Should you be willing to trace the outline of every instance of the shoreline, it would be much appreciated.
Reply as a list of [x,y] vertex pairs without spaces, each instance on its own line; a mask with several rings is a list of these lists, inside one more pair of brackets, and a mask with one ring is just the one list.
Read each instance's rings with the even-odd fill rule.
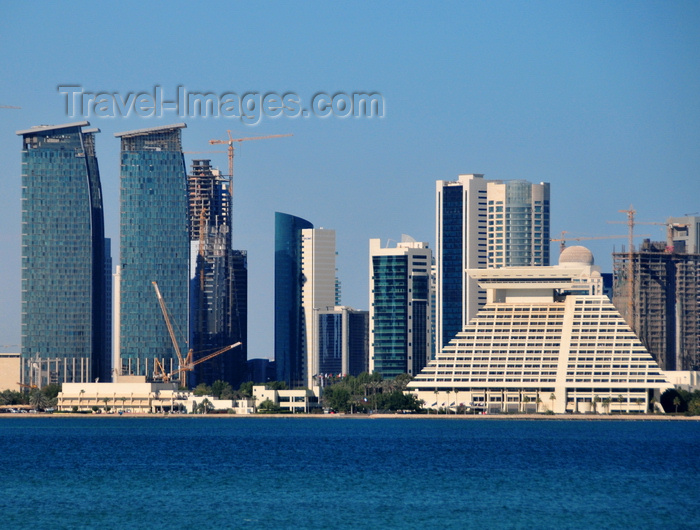
[[139,418],[165,419],[184,418],[201,418],[205,419],[232,418],[244,419],[249,418],[276,418],[299,419],[309,418],[316,419],[341,420],[402,419],[419,420],[447,420],[496,421],[500,420],[513,421],[660,421],[700,421],[700,416],[691,416],[667,414],[525,414],[458,415],[416,414],[297,414],[159,414],[138,413],[114,414],[47,413],[8,413],[0,415],[0,419],[5,418],[110,418],[118,419]]

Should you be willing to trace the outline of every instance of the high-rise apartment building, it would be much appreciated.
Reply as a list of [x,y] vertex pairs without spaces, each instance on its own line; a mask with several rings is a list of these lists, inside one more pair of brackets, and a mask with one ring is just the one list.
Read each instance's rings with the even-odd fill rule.
[[284,381],[292,388],[305,385],[304,362],[304,335],[303,330],[304,314],[301,302],[301,292],[304,281],[301,262],[302,246],[301,230],[314,228],[311,223],[299,217],[283,213],[275,212],[275,301],[274,326],[275,362],[278,380]]
[[107,326],[105,284],[105,249],[102,194],[93,134],[99,129],[82,129],[90,124],[84,121],[56,126],[41,126],[16,132],[22,136],[22,199],[21,348],[21,383],[40,386],[50,383],[83,382],[110,376],[105,330]]
[[247,261],[245,252],[232,249],[231,197],[229,180],[223,177],[218,170],[211,167],[210,160],[194,160],[188,180],[190,252],[190,312],[191,346],[195,360],[231,344],[241,342],[241,346],[197,365],[190,383],[194,385],[201,383],[211,384],[217,380],[227,381],[236,389],[245,380],[247,333],[246,319],[247,313]]
[[379,239],[370,239],[369,271],[370,275],[370,329],[369,370],[380,374],[385,378],[393,378],[403,373],[416,374],[425,366],[430,357],[431,345],[431,313],[430,309],[431,293],[431,273],[432,253],[425,242],[417,242],[404,235],[403,240],[394,247],[382,247]]
[[119,297],[119,330],[115,337],[121,366],[116,367],[124,374],[153,376],[154,359],[160,359],[166,371],[177,370],[178,362],[153,286],[156,281],[165,301],[180,349],[183,353],[187,352],[189,305],[189,276],[190,240],[188,234],[188,204],[187,181],[181,142],[181,131],[185,123],[137,130],[115,134],[121,141],[120,264],[115,296]]
[[480,174],[460,175],[456,181],[436,181],[436,346],[438,350],[451,340],[485,303],[486,293],[465,271],[469,268],[548,265],[550,232],[549,217],[549,183],[533,184],[522,180],[506,181],[488,181]]

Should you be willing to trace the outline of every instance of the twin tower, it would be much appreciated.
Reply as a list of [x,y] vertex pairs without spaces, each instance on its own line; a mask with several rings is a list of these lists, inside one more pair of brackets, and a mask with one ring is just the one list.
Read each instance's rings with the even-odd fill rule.
[[115,134],[121,141],[120,178],[120,257],[113,283],[110,241],[104,237],[103,201],[94,137],[97,130],[84,121],[57,126],[42,126],[16,132],[22,136],[22,322],[21,383],[42,386],[50,383],[108,381],[116,374],[152,376],[156,358],[167,372],[179,368],[174,346],[152,283],[156,282],[163,296],[178,347],[183,353],[192,348],[196,358],[240,340],[245,345],[198,366],[188,384],[225,380],[236,386],[245,373],[247,265],[245,252],[232,249],[230,182],[204,160],[194,160],[191,174],[187,176],[181,144],[182,123]]

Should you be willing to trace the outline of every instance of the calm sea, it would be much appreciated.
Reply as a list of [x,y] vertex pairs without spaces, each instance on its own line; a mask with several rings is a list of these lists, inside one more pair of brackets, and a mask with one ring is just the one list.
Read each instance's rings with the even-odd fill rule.
[[143,528],[147,529],[172,528],[529,528],[700,528],[700,505],[697,494],[700,477],[700,422],[456,420],[401,419],[199,418],[109,418],[0,418],[0,526],[5,529],[26,528]]

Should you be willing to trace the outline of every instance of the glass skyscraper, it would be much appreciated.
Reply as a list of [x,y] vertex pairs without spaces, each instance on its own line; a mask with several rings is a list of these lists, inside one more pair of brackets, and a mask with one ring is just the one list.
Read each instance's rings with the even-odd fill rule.
[[187,351],[189,312],[188,296],[189,270],[188,199],[186,174],[181,145],[181,130],[186,124],[177,124],[115,134],[121,141],[121,206],[120,239],[121,244],[119,296],[121,300],[119,310],[120,325],[118,343],[121,374],[152,376],[155,357],[162,361],[167,372],[178,368],[177,358],[152,283],[157,282],[168,309],[181,351],[185,355]]
[[304,279],[302,272],[302,245],[301,230],[314,228],[310,222],[292,215],[276,212],[275,217],[275,316],[274,320],[275,338],[275,361],[278,380],[284,381],[292,388],[305,385],[304,368],[304,332],[302,327],[304,319],[302,303],[302,286]]
[[108,379],[110,372],[105,334],[108,324],[105,312],[108,303],[105,293],[105,248],[102,195],[93,134],[99,129],[82,129],[90,124],[84,121],[56,126],[42,126],[16,132],[23,137],[22,160],[22,319],[21,380],[23,384],[42,386],[54,382],[88,382],[98,378]]
[[385,378],[393,378],[403,373],[416,374],[428,363],[431,344],[430,332],[432,316],[428,309],[431,298],[430,276],[431,272],[432,253],[425,242],[403,241],[394,248],[382,248],[379,239],[370,239],[370,349],[369,370],[380,374]]
[[486,302],[486,292],[466,273],[466,269],[549,265],[550,225],[550,192],[548,183],[533,184],[523,180],[504,181],[484,179],[483,174],[466,174],[453,181],[436,181],[436,347],[439,352],[470,320]]

